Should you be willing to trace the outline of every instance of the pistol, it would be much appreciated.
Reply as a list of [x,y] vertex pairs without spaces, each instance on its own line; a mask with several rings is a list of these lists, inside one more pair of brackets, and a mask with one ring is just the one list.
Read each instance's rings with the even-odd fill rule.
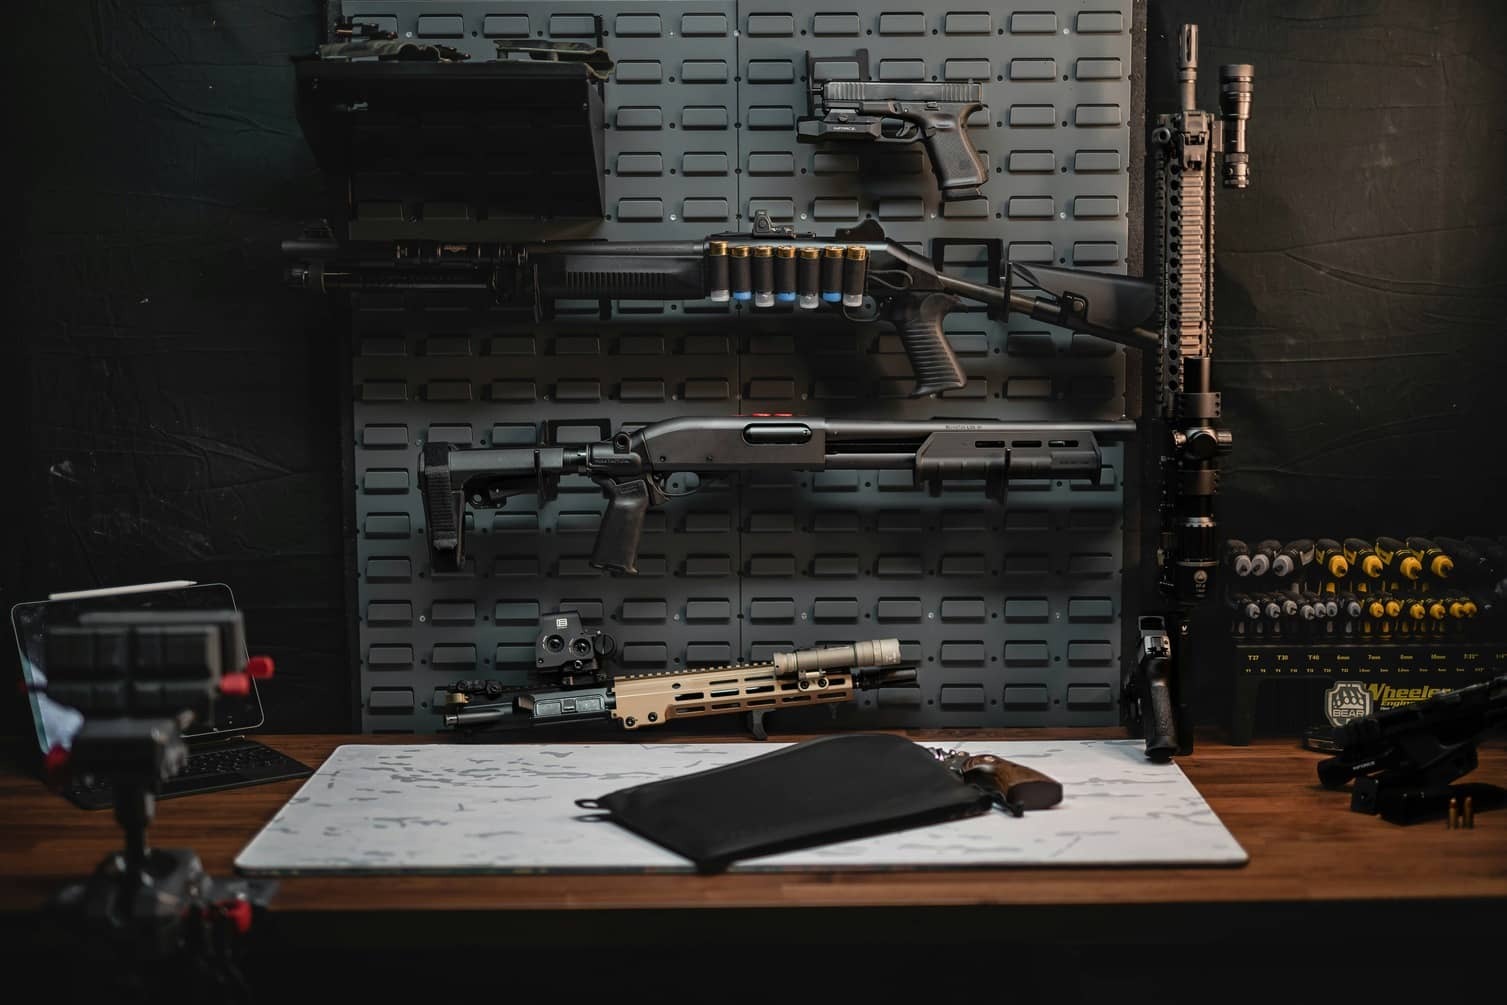
[[1063,792],[1060,782],[1034,769],[992,754],[973,754],[961,749],[927,748],[935,758],[963,778],[988,792],[996,804],[1014,816],[1023,816],[1025,812],[1048,809],[1062,802]]
[[859,80],[818,80],[818,61],[807,52],[809,114],[797,122],[797,139],[808,143],[835,140],[887,143],[924,143],[943,201],[983,198],[980,189],[987,177],[986,168],[966,129],[968,118],[984,107],[981,82],[900,82],[871,80],[867,48],[857,52]]

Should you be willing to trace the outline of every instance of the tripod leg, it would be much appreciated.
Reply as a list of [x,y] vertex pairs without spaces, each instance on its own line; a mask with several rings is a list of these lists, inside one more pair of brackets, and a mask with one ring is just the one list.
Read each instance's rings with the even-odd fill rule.
[[115,790],[115,816],[124,831],[125,843],[124,861],[125,867],[124,881],[131,889],[139,886],[146,867],[148,850],[146,836],[155,811],[155,795],[145,786],[131,782],[117,782]]

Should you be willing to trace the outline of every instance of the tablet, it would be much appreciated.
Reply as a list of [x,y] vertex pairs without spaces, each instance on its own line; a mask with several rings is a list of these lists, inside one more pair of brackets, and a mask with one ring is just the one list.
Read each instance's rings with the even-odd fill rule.
[[[46,630],[49,625],[74,623],[81,614],[99,611],[194,610],[235,610],[235,598],[226,583],[200,584],[177,582],[54,595],[50,600],[19,603],[12,608],[11,616],[38,743],[44,753],[56,747],[68,749],[83,720],[79,711],[49,699],[42,689],[46,684]],[[249,694],[242,697],[222,696],[216,703],[216,714],[213,723],[197,723],[183,736],[187,739],[239,733],[259,727],[265,718],[254,679]],[[241,652],[243,665],[248,654]]]

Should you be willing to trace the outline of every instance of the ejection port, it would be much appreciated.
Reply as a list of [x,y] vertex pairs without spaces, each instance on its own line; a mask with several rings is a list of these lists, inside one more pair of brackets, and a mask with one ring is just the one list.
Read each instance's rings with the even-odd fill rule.
[[811,441],[812,431],[808,425],[801,423],[751,423],[744,427],[743,434],[745,441],[750,444],[760,445],[781,444],[801,444]]

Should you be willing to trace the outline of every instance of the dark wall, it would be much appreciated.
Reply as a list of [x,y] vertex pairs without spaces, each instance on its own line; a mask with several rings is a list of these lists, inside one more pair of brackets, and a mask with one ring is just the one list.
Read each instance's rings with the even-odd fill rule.
[[[1500,0],[1419,3],[1418,0],[1151,1],[1149,50],[1162,67],[1174,59],[1177,27],[1186,20],[1200,23],[1204,107],[1214,107],[1219,63],[1253,63],[1256,71],[1250,135],[1253,187],[1244,192],[1221,191],[1217,224],[1215,380],[1236,443],[1219,498],[1224,529],[1235,537],[1507,532],[1507,453],[1500,440],[1507,378],[1507,8]],[[1175,62],[1170,70],[1151,66],[1152,109],[1176,105]]]
[[0,606],[53,591],[174,578],[228,582],[245,612],[254,647],[277,658],[280,675],[265,690],[273,729],[339,728],[350,721],[343,585],[339,353],[320,326],[319,307],[281,288],[279,242],[320,211],[318,175],[293,117],[290,55],[316,45],[320,13],[315,2],[36,3],[12,41],[17,144],[8,157],[24,171],[20,261],[6,272],[14,284],[7,351],[19,357],[6,370],[23,432],[9,453],[11,493],[23,499]]
[[[0,605],[70,588],[179,577],[232,583],[258,648],[279,658],[280,675],[267,693],[271,729],[341,729],[351,722],[343,548],[341,353],[318,307],[281,289],[278,243],[320,212],[319,180],[294,121],[289,58],[318,40],[318,0],[90,4],[56,0],[23,14],[12,59],[13,156],[25,176],[19,232],[7,250],[11,313],[3,345],[4,414],[20,435],[12,449]],[[1220,197],[1216,379],[1237,444],[1220,499],[1225,528],[1245,536],[1495,530],[1507,502],[1497,408],[1507,367],[1502,321],[1507,303],[1507,111],[1507,5],[1404,1],[1151,2],[1152,111],[1174,102],[1167,61],[1181,21],[1200,23],[1207,106],[1220,62],[1256,63],[1252,190]]]

